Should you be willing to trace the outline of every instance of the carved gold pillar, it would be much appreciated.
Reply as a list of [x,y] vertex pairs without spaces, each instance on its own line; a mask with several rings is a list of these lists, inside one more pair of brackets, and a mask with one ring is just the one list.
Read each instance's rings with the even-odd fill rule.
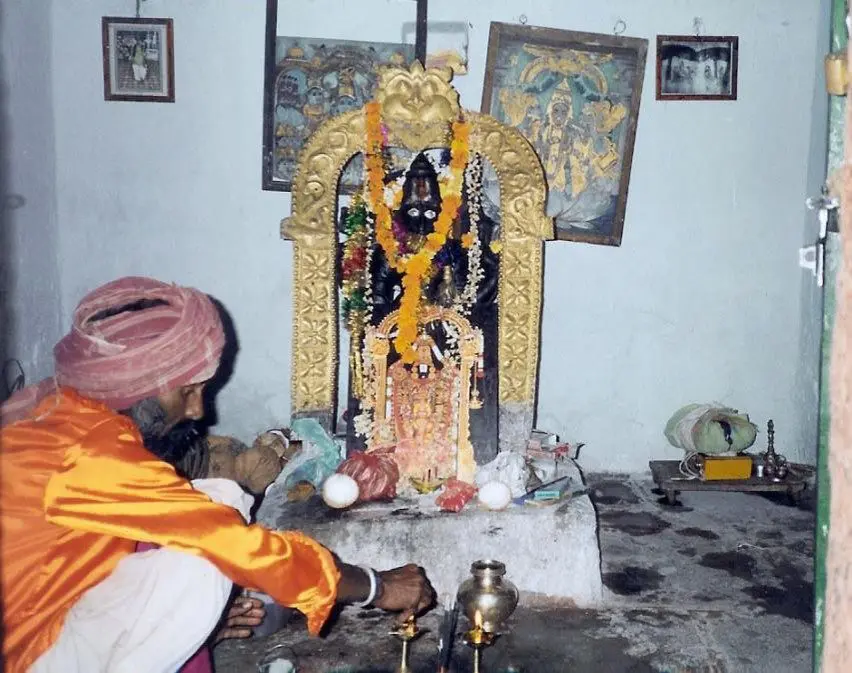
[[293,352],[291,378],[291,408],[294,416],[310,415],[316,417],[327,429],[331,429],[336,392],[338,353],[336,265],[337,234],[336,229],[337,186],[343,167],[352,156],[363,149],[365,134],[364,111],[356,110],[328,120],[312,135],[302,151],[292,190],[292,217],[282,222],[282,237],[294,241]]
[[477,330],[469,330],[460,337],[459,349],[461,358],[460,369],[461,378],[457,441],[457,478],[468,483],[474,483],[476,466],[474,455],[474,451],[469,432],[470,418],[470,407],[471,389],[474,366],[482,352],[482,334]]
[[537,383],[542,299],[543,241],[553,239],[553,221],[545,213],[546,184],[542,167],[532,146],[516,129],[507,127],[488,115],[469,113],[473,127],[473,149],[483,155],[495,168],[500,184],[501,238],[502,250],[500,254],[498,340],[500,423],[500,450],[524,450],[532,429]]

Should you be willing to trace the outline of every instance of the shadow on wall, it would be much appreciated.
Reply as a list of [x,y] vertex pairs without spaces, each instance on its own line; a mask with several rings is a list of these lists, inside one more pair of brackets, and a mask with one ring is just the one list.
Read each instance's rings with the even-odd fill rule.
[[[9,206],[9,146],[9,112],[8,108],[9,88],[6,72],[7,64],[0,52],[0,357],[5,364],[8,354],[8,347],[14,326],[13,322],[14,318],[10,305],[10,293],[12,285],[11,267],[14,253],[12,237],[10,233],[11,212]],[[5,6],[0,3],[0,36],[5,25]],[[6,385],[4,381],[0,389],[1,399],[5,397]],[[0,671],[5,669],[3,658],[0,653]],[[0,643],[4,637],[2,624],[0,624]]]
[[205,415],[202,429],[206,432],[218,423],[218,415],[216,407],[216,397],[232,377],[239,349],[239,343],[234,322],[230,314],[220,301],[212,297],[211,299],[218,310],[225,334],[225,343],[219,368],[214,376],[205,388]]

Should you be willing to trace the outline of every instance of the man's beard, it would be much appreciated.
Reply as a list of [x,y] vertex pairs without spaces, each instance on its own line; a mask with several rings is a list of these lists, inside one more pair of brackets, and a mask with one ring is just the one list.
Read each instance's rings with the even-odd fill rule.
[[196,452],[203,441],[193,421],[183,421],[167,430],[167,415],[157,398],[148,398],[135,404],[123,413],[133,420],[139,430],[146,448],[159,458],[175,467],[179,474],[191,479],[198,476],[186,473],[187,453]]

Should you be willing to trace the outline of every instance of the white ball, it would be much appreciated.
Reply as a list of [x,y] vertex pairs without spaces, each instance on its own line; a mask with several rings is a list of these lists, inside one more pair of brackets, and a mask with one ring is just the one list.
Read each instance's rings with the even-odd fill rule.
[[322,497],[324,501],[330,508],[341,509],[348,507],[357,501],[359,494],[359,487],[356,481],[350,476],[336,473],[328,477],[325,481],[322,488]]
[[497,481],[490,481],[483,485],[479,490],[478,495],[478,499],[481,504],[488,509],[493,510],[501,510],[506,508],[510,503],[512,498],[510,488],[504,483]]

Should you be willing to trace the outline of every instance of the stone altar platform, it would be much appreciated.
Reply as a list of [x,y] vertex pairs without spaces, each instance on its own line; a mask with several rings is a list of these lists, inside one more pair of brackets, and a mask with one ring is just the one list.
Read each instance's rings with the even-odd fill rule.
[[[435,495],[360,505],[344,511],[331,510],[316,496],[303,503],[288,503],[283,483],[271,486],[258,512],[258,522],[273,528],[301,530],[327,546],[347,562],[385,569],[413,562],[425,568],[443,604],[456,593],[458,586],[469,577],[471,563],[478,559],[494,558],[507,564],[507,577],[519,588],[521,605],[537,605],[562,602],[586,608],[599,607],[603,594],[596,517],[590,498],[585,493],[547,505],[512,505],[504,511],[485,511],[473,502],[458,514],[442,512],[434,503]],[[583,488],[579,470],[572,464],[568,471],[575,490]]]

